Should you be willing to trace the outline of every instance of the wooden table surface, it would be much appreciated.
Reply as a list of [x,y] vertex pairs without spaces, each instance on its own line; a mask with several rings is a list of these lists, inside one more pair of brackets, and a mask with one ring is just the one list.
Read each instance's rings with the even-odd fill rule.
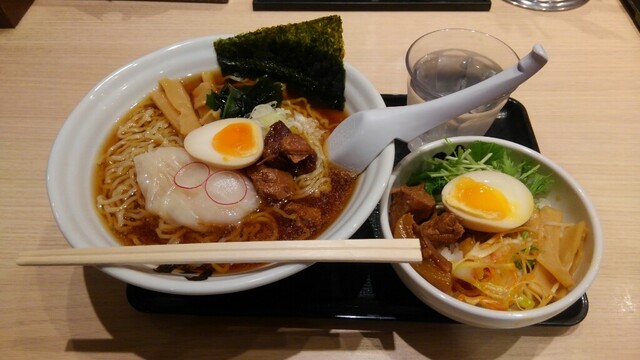
[[228,4],[169,2],[36,0],[16,29],[0,29],[0,235],[2,239],[0,277],[0,357],[7,359],[108,358],[120,359],[139,358],[314,358],[399,359],[422,358],[633,358],[640,353],[640,169],[640,34],[618,0],[594,0],[573,11],[548,13],[526,10],[495,0],[489,12],[339,12],[343,19],[347,61],[363,72],[382,93],[405,93],[404,53],[412,41],[424,33],[444,27],[468,27],[488,32],[510,44],[522,56],[537,42],[542,43],[551,57],[548,66],[511,95],[526,106],[542,152],[563,166],[580,182],[594,201],[604,229],[605,255],[599,276],[588,292],[590,303],[588,315],[579,325],[568,327],[535,327],[505,331],[482,330],[462,325],[407,322],[275,318],[271,319],[144,314],[136,311],[126,301],[124,284],[93,268],[69,267],[44,268],[15,266],[16,255],[21,250],[62,248],[67,246],[50,212],[45,185],[46,166],[50,148],[67,115],[95,84],[115,69],[142,55],[175,42],[206,35],[236,33],[271,25],[316,18],[328,12],[253,12],[250,0],[230,0]]

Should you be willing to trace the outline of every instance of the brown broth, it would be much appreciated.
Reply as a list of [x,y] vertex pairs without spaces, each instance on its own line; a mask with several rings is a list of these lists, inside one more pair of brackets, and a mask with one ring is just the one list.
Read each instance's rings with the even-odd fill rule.
[[335,110],[333,109],[321,108],[316,110],[320,115],[329,120],[330,125],[331,124],[332,128],[336,126],[341,122],[347,117],[347,115],[346,111]]

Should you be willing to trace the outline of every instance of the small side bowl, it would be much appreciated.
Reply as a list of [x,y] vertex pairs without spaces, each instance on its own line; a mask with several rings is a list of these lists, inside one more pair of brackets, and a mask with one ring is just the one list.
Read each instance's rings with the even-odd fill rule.
[[478,327],[500,329],[527,327],[545,321],[567,309],[584,295],[598,273],[603,252],[603,239],[602,230],[593,205],[581,187],[565,170],[543,155],[519,144],[495,138],[472,136],[465,136],[436,141],[425,145],[403,159],[395,167],[381,201],[381,226],[385,238],[393,238],[388,215],[391,189],[406,183],[409,175],[423,166],[423,160],[431,157],[437,153],[446,150],[448,142],[457,145],[466,145],[476,141],[492,142],[503,146],[511,150],[514,158],[528,158],[541,164],[541,172],[551,175],[554,179],[554,187],[546,197],[549,204],[563,211],[568,222],[584,220],[589,232],[584,244],[581,264],[574,275],[577,284],[562,298],[541,308],[521,311],[502,311],[483,308],[465,303],[437,289],[421,276],[407,263],[393,265],[395,271],[412,293],[426,304],[443,315],[462,323]]

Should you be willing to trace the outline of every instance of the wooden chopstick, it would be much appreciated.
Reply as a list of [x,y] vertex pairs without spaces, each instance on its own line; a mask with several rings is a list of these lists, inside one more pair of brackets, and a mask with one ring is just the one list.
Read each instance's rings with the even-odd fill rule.
[[418,239],[351,239],[347,240],[320,240],[235,242],[167,245],[121,246],[98,248],[78,248],[24,251],[19,254],[15,264],[24,266],[67,265],[121,265],[144,264],[187,264],[210,263],[260,263],[267,262],[290,263],[319,262],[364,262],[379,263],[420,262],[422,258]]

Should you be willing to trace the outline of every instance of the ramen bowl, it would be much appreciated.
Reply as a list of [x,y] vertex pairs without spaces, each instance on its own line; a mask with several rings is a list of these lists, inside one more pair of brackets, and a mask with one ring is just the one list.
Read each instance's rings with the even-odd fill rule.
[[565,296],[544,306],[528,310],[496,310],[469,304],[443,292],[426,280],[409,263],[393,264],[394,270],[403,282],[414,295],[431,308],[458,322],[482,328],[518,328],[533,325],[549,319],[559,314],[581,299],[595,278],[600,266],[603,249],[603,239],[601,227],[593,205],[579,184],[564,170],[552,161],[539,153],[516,143],[494,138],[467,136],[435,141],[427,144],[411,153],[398,163],[394,169],[381,201],[381,227],[385,238],[393,238],[393,234],[389,221],[390,194],[392,189],[407,183],[409,176],[417,170],[423,169],[424,161],[439,153],[452,149],[451,145],[467,145],[475,141],[491,142],[509,149],[514,160],[529,159],[540,164],[540,173],[550,175],[553,180],[552,189],[540,201],[564,212],[564,220],[570,222],[585,221],[587,234],[582,246],[581,262],[573,274],[575,286],[569,289]]
[[[118,241],[106,227],[97,211],[93,185],[98,155],[119,119],[158,86],[158,80],[162,78],[182,78],[218,67],[212,43],[221,36],[210,36],[174,44],[133,61],[114,72],[101,81],[83,98],[64,123],[52,147],[48,164],[47,185],[51,208],[56,221],[62,233],[70,245],[77,248],[94,248],[120,246]],[[293,264],[275,264],[252,271],[210,277],[203,281],[190,281],[178,274],[163,274],[153,271],[154,266],[104,266],[99,268],[104,272],[129,284],[155,291],[178,294],[198,295],[230,293],[249,289],[268,284],[296,273],[312,265],[307,263]],[[393,167],[394,149],[390,144],[360,177],[351,198],[339,217],[318,237],[324,239],[345,239],[350,237],[366,220],[379,201]],[[347,113],[385,106],[382,98],[370,82],[352,66],[345,64],[346,72],[345,96]]]

